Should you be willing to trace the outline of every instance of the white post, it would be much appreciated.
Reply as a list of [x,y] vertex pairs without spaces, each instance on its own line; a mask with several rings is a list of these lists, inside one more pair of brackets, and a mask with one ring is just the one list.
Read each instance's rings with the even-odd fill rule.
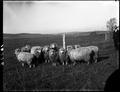
[[108,33],[109,32],[105,33],[105,40],[109,40],[108,39],[107,35],[108,37]]
[[65,50],[65,32],[63,35],[63,47]]
[[110,33],[107,29],[107,32],[105,34],[105,41],[110,40]]

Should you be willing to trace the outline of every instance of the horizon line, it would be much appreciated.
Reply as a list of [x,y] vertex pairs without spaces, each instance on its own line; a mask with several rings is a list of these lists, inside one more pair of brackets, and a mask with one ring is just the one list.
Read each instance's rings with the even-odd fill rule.
[[43,34],[41,35],[49,34],[47,35],[52,34],[57,34],[70,33],[85,33],[90,32],[88,33],[93,32],[102,32],[100,31],[104,32],[103,31],[105,32],[109,30],[100,30],[98,31],[77,31],[67,32],[55,33],[2,33],[5,34]]

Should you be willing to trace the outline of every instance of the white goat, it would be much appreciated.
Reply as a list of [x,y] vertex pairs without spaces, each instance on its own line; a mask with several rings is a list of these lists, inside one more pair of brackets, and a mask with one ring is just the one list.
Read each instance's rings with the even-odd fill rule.
[[87,62],[87,64],[89,64],[90,56],[91,52],[89,48],[84,47],[80,47],[82,48],[72,49],[71,52],[70,50],[68,54],[70,59],[73,63],[75,65],[76,62],[74,61],[78,61],[85,60],[83,61]]
[[24,66],[24,63],[27,63],[31,69],[31,64],[34,58],[34,55],[30,53],[26,52],[21,52],[21,50],[19,49],[15,49],[15,53],[18,60],[18,61],[22,63],[22,66]]

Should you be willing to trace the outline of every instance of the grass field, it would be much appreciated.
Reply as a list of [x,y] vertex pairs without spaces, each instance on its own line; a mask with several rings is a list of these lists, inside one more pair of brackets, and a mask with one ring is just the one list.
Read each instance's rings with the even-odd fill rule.
[[11,90],[57,90],[100,90],[98,91],[104,90],[105,83],[107,79],[118,67],[117,63],[118,57],[116,51],[115,52],[113,41],[104,41],[104,35],[88,36],[79,36],[74,35],[70,36],[66,36],[66,43],[67,45],[72,44],[79,44],[82,46],[94,45],[98,46],[100,50],[99,55],[98,63],[89,65],[82,63],[75,66],[60,66],[62,65],[57,66],[53,66],[50,64],[42,64],[35,68],[22,67],[20,63],[18,62],[14,53],[14,50],[23,46],[27,44],[30,44],[31,46],[38,45],[44,46],[53,42],[55,42],[59,45],[62,46],[62,36],[60,35],[46,35],[42,36],[36,35],[38,36],[32,35],[29,36],[25,35],[19,35],[15,36],[16,35],[12,36],[4,37],[4,59],[5,65],[3,71],[3,89],[4,91]]

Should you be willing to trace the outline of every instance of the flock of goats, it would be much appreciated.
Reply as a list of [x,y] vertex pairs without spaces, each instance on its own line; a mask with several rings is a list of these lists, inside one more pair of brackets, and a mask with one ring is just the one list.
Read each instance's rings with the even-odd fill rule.
[[52,43],[52,44],[44,46],[45,47],[39,46],[32,46],[32,47],[29,45],[23,46],[25,47],[15,49],[15,54],[18,60],[22,65],[23,67],[26,64],[30,67],[28,68],[35,67],[39,64],[42,63],[50,63],[54,66],[58,65],[56,64],[62,65],[66,65],[70,64],[74,65],[78,62],[84,62],[88,64],[93,63],[91,62],[95,62],[96,63],[97,61],[99,49],[97,46],[91,46],[81,47],[80,45],[76,45],[72,46],[71,45],[67,46],[67,48],[66,49],[58,46],[56,43]]

